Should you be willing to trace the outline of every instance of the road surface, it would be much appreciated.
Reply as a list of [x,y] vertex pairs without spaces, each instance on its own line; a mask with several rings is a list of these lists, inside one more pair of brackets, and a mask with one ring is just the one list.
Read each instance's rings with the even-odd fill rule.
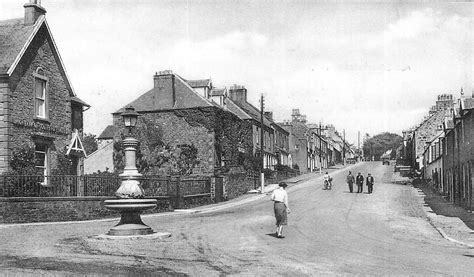
[[[222,275],[295,276],[345,274],[376,275],[472,276],[474,269],[474,251],[446,240],[426,221],[420,198],[411,186],[389,184],[392,167],[384,165],[380,162],[366,162],[357,164],[333,174],[334,185],[332,190],[322,190],[322,177],[316,177],[288,188],[291,210],[289,224],[284,230],[285,239],[279,239],[274,236],[273,204],[267,197],[238,206],[217,211],[176,216],[161,216],[147,217],[143,220],[155,230],[164,230],[172,233],[172,237],[162,240],[138,239],[124,239],[116,240],[102,239],[95,235],[105,233],[115,222],[90,222],[74,224],[22,225],[11,227],[0,227],[0,273],[31,275],[43,274],[70,275],[94,274],[115,276],[120,275],[139,276],[150,275],[217,276]],[[344,181],[348,170],[354,173],[361,172],[365,177],[369,171],[375,178],[374,194],[368,194],[366,185],[363,194],[350,193]]]

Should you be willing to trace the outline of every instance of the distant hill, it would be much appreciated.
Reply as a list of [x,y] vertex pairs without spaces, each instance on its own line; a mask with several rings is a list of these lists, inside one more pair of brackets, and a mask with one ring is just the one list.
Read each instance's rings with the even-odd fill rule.
[[364,157],[370,159],[373,157],[378,161],[382,155],[390,153],[390,157],[393,159],[395,158],[396,152],[395,150],[402,144],[403,138],[399,135],[387,132],[382,133],[371,137],[366,134],[363,145]]

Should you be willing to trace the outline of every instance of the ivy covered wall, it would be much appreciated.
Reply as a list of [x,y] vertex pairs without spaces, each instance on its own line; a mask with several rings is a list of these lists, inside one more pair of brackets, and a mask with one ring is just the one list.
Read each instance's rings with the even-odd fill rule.
[[[253,158],[252,149],[252,130],[250,124],[241,120],[233,114],[215,107],[200,108],[150,112],[142,112],[133,134],[140,141],[140,151],[137,156],[139,169],[142,173],[153,174],[201,174],[212,175],[226,172],[232,167],[249,168],[254,165],[248,161]],[[120,143],[127,131],[124,128],[122,120],[119,114],[114,114],[114,125],[118,126],[119,133],[115,137],[117,144],[114,161],[116,167],[119,171],[124,157],[120,152]]]

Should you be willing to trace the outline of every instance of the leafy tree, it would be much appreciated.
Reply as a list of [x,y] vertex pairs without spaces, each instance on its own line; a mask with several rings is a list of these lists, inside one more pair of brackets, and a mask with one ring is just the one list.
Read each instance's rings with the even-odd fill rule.
[[388,150],[392,150],[393,159],[397,148],[402,144],[403,138],[399,135],[391,133],[385,132],[371,137],[366,134],[363,146],[364,156],[370,160],[373,156],[377,160]]
[[88,155],[94,152],[98,149],[98,144],[96,136],[92,134],[84,134],[82,142],[83,144],[84,149],[87,155]]

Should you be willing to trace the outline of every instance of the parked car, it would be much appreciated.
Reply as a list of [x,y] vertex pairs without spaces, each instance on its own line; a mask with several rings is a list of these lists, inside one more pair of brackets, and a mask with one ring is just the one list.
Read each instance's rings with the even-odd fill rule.
[[388,157],[382,157],[382,164],[385,165],[385,164],[390,165],[390,158]]

